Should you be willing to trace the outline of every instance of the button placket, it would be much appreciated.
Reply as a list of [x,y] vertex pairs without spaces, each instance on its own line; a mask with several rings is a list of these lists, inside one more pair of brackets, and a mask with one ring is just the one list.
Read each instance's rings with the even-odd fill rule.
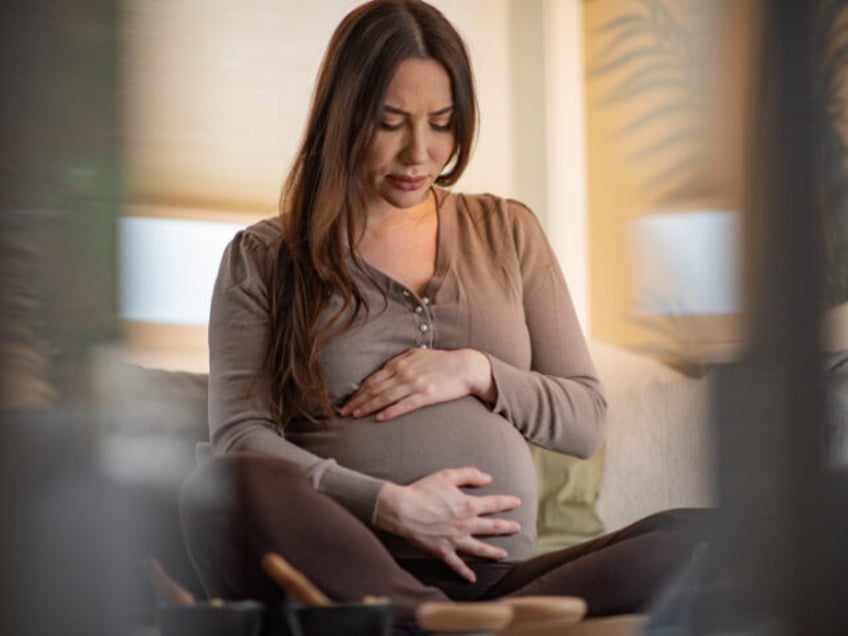
[[416,332],[415,340],[418,347],[424,349],[432,348],[433,332],[432,317],[429,308],[430,301],[429,297],[419,297],[408,289],[403,289],[402,294],[415,317],[414,321]]

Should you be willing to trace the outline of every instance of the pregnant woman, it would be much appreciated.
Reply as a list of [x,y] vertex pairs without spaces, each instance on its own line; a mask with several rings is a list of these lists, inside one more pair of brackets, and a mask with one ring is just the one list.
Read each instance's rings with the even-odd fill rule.
[[322,64],[303,142],[281,197],[280,216],[240,231],[224,253],[215,289],[210,322],[210,429],[215,458],[199,467],[184,486],[182,509],[186,541],[204,585],[212,596],[272,599],[279,594],[260,569],[264,552],[278,551],[336,601],[357,600],[366,594],[387,595],[395,603],[397,623],[410,621],[423,601],[478,600],[520,595],[569,594],[586,598],[590,615],[637,611],[690,555],[701,528],[692,511],[665,512],[579,546],[531,559],[537,508],[536,479],[527,441],[577,457],[591,456],[603,439],[606,404],[556,258],[532,212],[518,202],[489,195],[468,195],[449,191],[468,163],[477,120],[474,84],[464,42],[441,13],[421,0],[375,0],[353,10],[336,29]]

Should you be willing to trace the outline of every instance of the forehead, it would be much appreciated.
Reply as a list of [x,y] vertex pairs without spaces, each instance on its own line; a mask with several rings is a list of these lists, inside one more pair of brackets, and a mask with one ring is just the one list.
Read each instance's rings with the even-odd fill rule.
[[432,112],[453,104],[453,98],[450,77],[444,67],[438,62],[432,59],[422,59],[415,58],[405,60],[399,65],[386,91],[385,104],[411,112],[421,111]]

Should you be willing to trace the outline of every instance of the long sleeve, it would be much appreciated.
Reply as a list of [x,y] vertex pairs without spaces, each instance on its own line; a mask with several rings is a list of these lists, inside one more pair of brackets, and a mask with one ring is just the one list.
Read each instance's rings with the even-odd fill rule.
[[267,288],[273,256],[273,247],[276,228],[271,221],[265,221],[239,233],[227,248],[223,256],[213,294],[209,330],[210,366],[209,401],[209,423],[211,440],[215,454],[237,451],[248,451],[276,456],[295,463],[302,467],[316,489],[332,497],[367,523],[372,523],[378,494],[385,481],[340,466],[332,459],[324,459],[295,445],[286,439],[275,423],[268,384],[261,372],[263,360],[269,341],[269,297]]
[[590,457],[602,443],[605,427],[606,403],[558,261],[536,218],[526,207],[513,201],[506,201],[507,220],[511,222],[511,246],[520,270],[522,302],[531,352],[529,370],[509,364],[490,354],[498,396],[494,411],[508,419],[530,441],[541,446],[580,457]]

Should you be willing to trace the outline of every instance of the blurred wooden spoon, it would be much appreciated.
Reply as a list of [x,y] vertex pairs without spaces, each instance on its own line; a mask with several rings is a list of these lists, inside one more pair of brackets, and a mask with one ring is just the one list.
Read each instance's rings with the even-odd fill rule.
[[159,602],[163,604],[170,604],[184,606],[191,606],[195,605],[195,600],[193,595],[175,580],[169,576],[157,559],[149,558],[144,561],[144,570],[146,577],[153,587],[156,596]]
[[449,632],[453,633],[486,632],[510,633],[514,630],[530,629],[543,626],[560,627],[579,622],[585,616],[586,604],[583,599],[571,596],[527,596],[485,601],[457,603],[451,602],[432,602],[422,604],[417,610],[416,619],[421,627],[434,632]]
[[574,596],[536,596],[514,597],[500,599],[495,602],[512,606],[514,613],[510,627],[522,627],[531,624],[553,621],[557,621],[559,625],[571,622],[575,623],[581,621],[585,615],[587,608],[585,600]]
[[470,632],[490,632],[505,628],[511,623],[514,613],[513,608],[505,604],[490,602],[427,602],[420,605],[416,612],[416,622],[423,628],[429,631],[457,633]]
[[292,599],[306,605],[323,606],[330,604],[330,599],[325,595],[300,572],[289,563],[280,555],[270,551],[263,557],[261,562],[264,570],[287,594]]

